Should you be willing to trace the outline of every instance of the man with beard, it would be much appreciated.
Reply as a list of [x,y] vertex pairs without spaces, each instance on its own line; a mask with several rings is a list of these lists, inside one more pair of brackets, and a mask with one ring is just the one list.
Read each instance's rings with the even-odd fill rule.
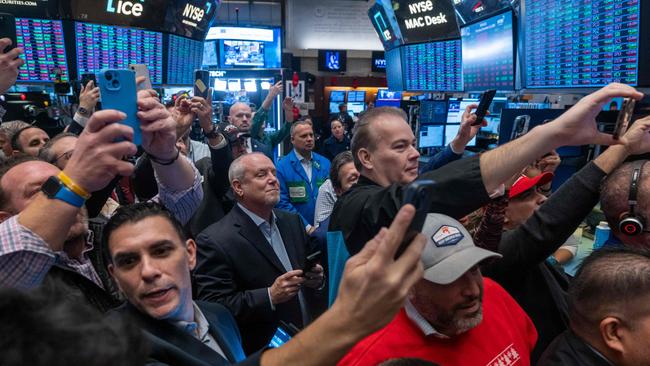
[[295,214],[274,208],[279,200],[280,188],[272,161],[260,153],[244,154],[234,161],[229,168],[229,178],[237,203],[223,219],[204,230],[197,238],[197,267],[195,273],[195,282],[200,300],[218,302],[227,307],[234,315],[242,335],[244,351],[249,354],[267,345],[281,320],[302,328],[321,310],[319,296],[324,284],[323,268],[319,265],[304,269],[306,257],[315,251],[315,243],[306,234],[301,218]]
[[324,157],[314,152],[315,142],[312,123],[308,121],[298,121],[291,126],[291,142],[295,148],[277,163],[277,177],[280,183],[281,193],[278,208],[300,214],[305,228],[309,233],[313,232],[315,206],[320,186],[329,178],[330,162]]
[[[86,254],[93,248],[88,233],[87,212],[82,208],[89,194],[106,186],[116,175],[129,176],[133,171],[133,165],[122,158],[136,153],[137,147],[131,142],[133,129],[118,122],[125,118],[124,113],[114,110],[105,110],[93,114],[76,144],[70,159],[62,171],[53,165],[38,160],[18,161],[4,168],[0,178],[0,271],[0,286],[28,289],[59,279],[66,284],[70,295],[84,299],[100,311],[105,311],[116,305]],[[175,130],[176,124],[150,90],[138,93],[138,115],[141,125],[143,140],[142,147],[153,160],[160,191],[156,200],[168,207],[181,222],[187,222],[200,202],[202,195],[199,175],[188,160],[180,157],[175,145],[176,137]]]
[[481,261],[501,255],[475,246],[469,233],[460,223],[450,217],[438,214],[428,214],[422,232],[428,240],[421,257],[424,268],[423,278],[412,288],[404,307],[387,326],[357,344],[338,365],[375,365],[389,359],[403,357],[415,357],[446,365],[530,365],[530,355],[537,338],[535,327],[526,314],[505,290],[491,280],[482,277],[479,267]]

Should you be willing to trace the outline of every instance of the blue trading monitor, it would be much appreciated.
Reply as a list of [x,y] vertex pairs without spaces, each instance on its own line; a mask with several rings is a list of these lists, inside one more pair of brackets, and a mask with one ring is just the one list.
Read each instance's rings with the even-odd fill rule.
[[386,89],[378,89],[377,97],[375,103],[375,107],[383,107],[381,106],[395,107],[399,108],[401,104],[402,94],[401,92],[393,91]]
[[67,64],[62,25],[62,21],[52,20],[31,19],[23,18],[15,18],[16,28],[17,46],[23,48],[24,54],[20,57],[25,60],[25,64],[19,69],[18,82],[51,82],[53,79],[53,75],[57,68],[60,72],[61,81],[68,81],[69,77]]
[[[402,60],[405,90],[412,91],[463,91],[462,81],[461,46],[460,40],[445,41],[407,45],[402,47]],[[388,51],[387,53],[387,61],[389,60]]]
[[[445,146],[449,144],[454,139],[458,132],[460,128],[460,124],[447,124],[445,127],[445,140],[444,144]],[[475,137],[465,146],[476,146],[476,137]]]
[[515,61],[514,54],[513,20],[511,10],[461,28],[462,50],[462,63],[464,87],[465,91],[481,91],[489,89],[506,90],[513,90],[515,78],[514,65]]
[[423,100],[420,104],[419,111],[419,115],[418,120],[421,125],[426,124],[442,124],[446,123],[447,117],[447,101],[439,101]]
[[225,67],[265,67],[265,43],[260,41],[236,40],[223,40],[220,44],[221,65]]
[[365,96],[366,92],[364,91],[348,91],[347,96],[348,96],[347,101],[350,102],[365,102]]
[[456,124],[460,124],[462,121],[462,116],[466,109],[470,104],[478,104],[478,99],[465,98],[467,99],[448,100],[447,123]]
[[167,84],[186,85],[192,85],[194,82],[194,70],[201,68],[203,61],[203,42],[169,34],[167,70]]
[[338,106],[343,103],[344,103],[345,99],[346,91],[344,90],[334,90],[330,92],[330,98],[329,107],[330,113],[337,113],[340,111],[339,110]]
[[389,90],[394,91],[404,91],[404,77],[402,55],[402,46],[385,52],[386,64],[386,71],[387,85]]
[[613,81],[635,86],[638,82],[639,46],[641,15],[641,0],[614,1],[610,0],[578,1],[563,1],[538,0],[526,2],[522,25],[524,32],[525,68],[525,87],[531,88],[601,87]]
[[87,73],[96,73],[103,69],[127,69],[130,64],[146,64],[149,69],[152,84],[161,84],[163,80],[162,62],[163,48],[162,33],[104,25],[76,22],[75,27],[78,76]]
[[426,124],[424,125],[420,125],[418,135],[418,148],[427,148],[440,147],[444,146],[444,125],[434,125]]
[[364,111],[365,109],[365,103],[363,102],[348,102],[347,105],[348,114],[352,116],[360,113]]

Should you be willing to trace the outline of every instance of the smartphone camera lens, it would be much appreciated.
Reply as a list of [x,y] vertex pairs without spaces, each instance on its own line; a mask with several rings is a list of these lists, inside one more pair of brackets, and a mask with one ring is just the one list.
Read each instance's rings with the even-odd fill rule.
[[111,81],[113,76],[112,73],[108,72],[106,72],[105,75],[105,79],[109,81]]
[[111,85],[112,85],[113,88],[118,88],[119,86],[119,81],[117,80],[113,80]]

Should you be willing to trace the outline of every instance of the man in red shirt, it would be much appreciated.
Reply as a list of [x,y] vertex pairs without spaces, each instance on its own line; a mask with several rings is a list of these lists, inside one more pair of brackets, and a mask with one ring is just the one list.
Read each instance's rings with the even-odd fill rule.
[[421,257],[425,269],[423,277],[413,288],[403,308],[387,326],[358,343],[341,361],[338,365],[375,365],[390,358],[411,357],[424,359],[447,366],[460,365],[499,366],[520,365],[525,366],[530,365],[530,354],[537,339],[537,333],[531,320],[509,294],[495,282],[482,276],[478,266],[481,261],[501,255],[475,246],[470,235],[460,223],[450,217],[438,214],[428,214],[422,232],[428,240]]

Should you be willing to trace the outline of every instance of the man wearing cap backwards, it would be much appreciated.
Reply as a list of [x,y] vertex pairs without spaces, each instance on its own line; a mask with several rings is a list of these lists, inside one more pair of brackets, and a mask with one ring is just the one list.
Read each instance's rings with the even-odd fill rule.
[[471,236],[461,224],[450,217],[439,214],[428,214],[422,232],[428,240],[421,257],[424,267],[424,277],[412,288],[404,307],[387,326],[358,343],[341,361],[338,365],[375,365],[388,359],[402,357],[416,357],[448,366],[459,365],[530,365],[529,357],[537,339],[537,334],[534,326],[526,314],[504,289],[491,280],[483,277],[479,268],[479,263],[489,258],[499,258],[499,254],[475,246]]

